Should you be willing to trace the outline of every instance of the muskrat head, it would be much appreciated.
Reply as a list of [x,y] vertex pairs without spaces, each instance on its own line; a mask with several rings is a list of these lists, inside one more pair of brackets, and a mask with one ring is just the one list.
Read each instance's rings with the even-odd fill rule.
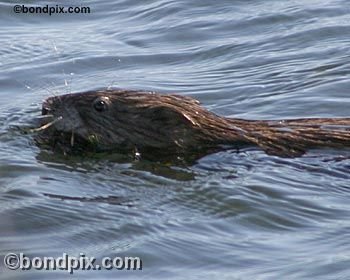
[[48,139],[50,143],[66,152],[75,150],[104,151],[115,149],[124,150],[153,148],[170,150],[182,148],[195,144],[195,128],[199,126],[194,116],[190,115],[196,113],[196,109],[202,110],[197,101],[191,98],[174,95],[164,95],[147,92],[115,90],[103,90],[71,94],[49,98],[42,104],[42,115],[47,116],[50,121],[45,123],[40,129],[41,139]]
[[[68,94],[63,96],[51,97],[43,101],[42,110],[42,115],[47,117],[48,122],[40,129],[40,136],[41,142],[47,142],[51,144],[56,148],[58,147],[64,151],[85,150],[98,150],[110,144],[111,137],[109,131],[106,127],[110,126],[113,122],[114,115],[112,110],[110,109],[111,103],[107,96],[96,94]],[[119,144],[123,141],[120,138],[113,135],[113,144]]]

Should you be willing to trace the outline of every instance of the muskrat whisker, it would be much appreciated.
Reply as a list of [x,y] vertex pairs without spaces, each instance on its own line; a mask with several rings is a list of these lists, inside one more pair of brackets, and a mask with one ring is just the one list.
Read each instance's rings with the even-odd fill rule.
[[36,117],[39,119],[49,118],[53,118],[55,116],[51,114],[46,114],[48,115],[43,115]]
[[44,130],[48,128],[57,122],[63,119],[62,115],[61,117],[60,115],[59,117],[51,122],[48,123],[38,128],[32,129],[31,128],[30,132],[38,132]]

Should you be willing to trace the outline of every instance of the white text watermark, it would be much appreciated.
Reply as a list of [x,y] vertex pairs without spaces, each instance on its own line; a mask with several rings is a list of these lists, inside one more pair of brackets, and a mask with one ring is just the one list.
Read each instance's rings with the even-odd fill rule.
[[100,263],[98,264],[95,257],[87,257],[85,254],[81,253],[77,257],[68,255],[67,253],[63,253],[62,256],[56,258],[52,257],[39,257],[27,256],[22,253],[8,253],[4,258],[3,262],[6,268],[12,270],[63,270],[73,274],[77,270],[113,270],[111,269],[120,270],[142,270],[142,260],[138,257],[106,257],[102,258]]

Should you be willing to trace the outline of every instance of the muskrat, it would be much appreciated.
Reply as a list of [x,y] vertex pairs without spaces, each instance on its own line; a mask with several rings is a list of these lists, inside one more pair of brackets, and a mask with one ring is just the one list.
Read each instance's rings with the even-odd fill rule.
[[318,118],[279,120],[249,120],[219,116],[202,107],[198,101],[190,97],[173,94],[163,94],[152,92],[125,90],[107,89],[50,97],[44,101],[42,107],[42,115],[52,120],[38,129],[40,142],[45,142],[65,153],[74,152],[127,151],[143,155],[149,153],[155,155],[166,154],[181,155],[212,150],[219,147],[240,147],[252,145],[258,146],[268,154],[284,157],[294,157],[303,155],[307,149],[327,146],[340,148],[350,146],[350,118]]

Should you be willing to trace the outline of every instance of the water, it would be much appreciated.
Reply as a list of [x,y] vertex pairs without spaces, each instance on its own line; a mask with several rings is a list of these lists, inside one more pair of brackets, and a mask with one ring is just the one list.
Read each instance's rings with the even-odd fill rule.
[[[197,98],[209,109],[221,115],[251,119],[349,116],[350,30],[350,7],[346,0],[240,1],[85,1],[80,4],[91,7],[91,15],[33,15],[12,13],[13,1],[0,2],[1,12],[0,49],[0,255],[22,252],[29,256],[79,256],[80,252],[90,257],[134,256],[142,259],[143,271],[76,271],[73,275],[79,279],[350,279],[350,221],[349,184],[350,152],[345,150],[314,150],[297,159],[283,159],[267,155],[257,149],[239,153],[229,151],[208,155],[189,166],[177,167],[153,163],[108,159],[53,156],[35,146],[31,135],[21,134],[21,128],[30,126],[39,114],[42,100],[49,96],[110,86],[180,93]],[[0,279],[59,279],[71,277],[67,271],[10,271],[1,264]],[[72,2],[65,1],[59,4],[70,6]],[[51,3],[38,1],[37,6]]]

